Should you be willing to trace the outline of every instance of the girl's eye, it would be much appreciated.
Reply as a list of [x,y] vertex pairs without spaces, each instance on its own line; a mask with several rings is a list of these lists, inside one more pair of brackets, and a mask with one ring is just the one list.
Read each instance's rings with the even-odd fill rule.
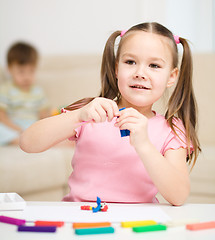
[[127,60],[126,63],[126,64],[133,65],[135,64],[135,61],[131,60]]
[[150,64],[149,67],[152,68],[160,68],[160,66],[156,64]]

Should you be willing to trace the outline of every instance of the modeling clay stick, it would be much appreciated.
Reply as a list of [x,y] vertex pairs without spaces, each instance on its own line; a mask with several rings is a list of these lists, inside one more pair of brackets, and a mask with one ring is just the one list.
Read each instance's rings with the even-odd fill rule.
[[[124,130],[120,130],[121,137],[131,136],[130,135],[130,130],[126,129],[122,129]],[[121,111],[125,109],[125,107],[120,109],[118,110]]]
[[109,222],[92,222],[80,223],[76,222],[78,223],[73,223],[73,228],[77,229],[80,228],[90,228],[103,227],[107,227],[111,226],[111,223]]
[[156,231],[165,230],[168,228],[164,225],[157,224],[157,225],[142,226],[138,227],[133,227],[133,231],[136,232],[141,232]]
[[0,222],[11,224],[20,226],[18,225],[22,225],[26,223],[26,221],[22,219],[12,218],[13,217],[0,216]]
[[64,222],[60,221],[35,221],[35,226],[49,226],[62,227],[64,224]]
[[197,223],[201,222],[197,219],[181,219],[183,220],[171,221],[165,222],[164,226],[165,225],[168,227],[174,227],[181,226],[189,224]]
[[133,221],[121,222],[121,226],[125,228],[129,228],[134,227],[141,226],[154,225],[158,223],[152,220],[144,220],[142,221]]
[[186,229],[191,230],[202,230],[206,229],[215,228],[215,221],[210,221],[212,222],[205,222],[192,224],[188,224],[186,225]]
[[114,233],[114,228],[112,227],[100,227],[98,228],[89,228],[75,229],[75,233],[79,235],[84,235],[97,234],[101,234]]
[[56,232],[56,227],[54,226],[30,226],[20,225],[22,226],[18,226],[18,231],[25,232]]

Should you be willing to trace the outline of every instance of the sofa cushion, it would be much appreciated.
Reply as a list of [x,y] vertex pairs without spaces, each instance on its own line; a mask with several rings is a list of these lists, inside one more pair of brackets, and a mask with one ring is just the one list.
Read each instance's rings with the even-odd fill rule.
[[214,172],[215,168],[215,150],[214,146],[205,146],[202,148],[202,152],[199,156],[197,160],[195,165],[190,174],[191,184],[191,194],[196,195],[200,195],[213,198],[215,203],[215,176]]
[[72,157],[73,153],[73,149],[63,148],[53,148],[46,151],[42,153],[31,153],[31,154],[23,152],[19,147],[15,146],[9,146],[5,147],[0,147],[0,192],[16,192],[22,194],[28,193],[32,192],[43,191],[47,189],[53,189],[59,187],[66,186],[68,179],[68,177],[72,170],[70,164]]

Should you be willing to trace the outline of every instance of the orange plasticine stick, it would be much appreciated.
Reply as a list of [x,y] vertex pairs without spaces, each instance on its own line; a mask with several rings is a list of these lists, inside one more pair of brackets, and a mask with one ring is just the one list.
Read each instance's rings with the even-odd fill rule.
[[107,227],[111,226],[111,223],[109,222],[87,222],[89,223],[85,222],[87,223],[73,223],[73,228],[77,229],[78,228],[88,228],[103,227]]

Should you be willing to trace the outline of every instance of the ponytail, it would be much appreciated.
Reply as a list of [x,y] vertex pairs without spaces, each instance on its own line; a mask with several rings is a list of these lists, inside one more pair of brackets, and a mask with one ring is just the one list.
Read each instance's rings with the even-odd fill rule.
[[116,98],[119,99],[119,92],[116,79],[115,67],[116,63],[115,50],[114,52],[115,42],[116,38],[121,35],[121,31],[115,31],[109,38],[106,43],[105,48],[103,54],[101,69],[101,90],[100,97],[104,97],[112,100]]
[[[184,38],[180,38],[180,42],[183,46],[183,54],[182,59],[179,76],[177,84],[169,100],[168,105],[168,109],[165,116],[170,126],[173,130],[175,132],[176,125],[174,123],[174,117],[176,116],[181,119],[184,125],[188,148],[188,160],[190,164],[193,158],[193,162],[192,167],[195,164],[199,151],[201,151],[200,146],[196,132],[197,118],[197,106],[194,94],[192,82],[192,72],[193,68],[191,51],[187,42]],[[194,152],[190,153],[190,148],[191,144],[193,147],[193,151]]]
[[[115,68],[116,60],[114,48],[115,46],[115,42],[116,38],[120,35],[121,31],[116,31],[111,35],[107,41],[104,49],[101,67],[101,91],[99,95],[99,97],[104,97],[112,100],[116,98],[119,99],[120,94],[118,88],[116,79]],[[65,109],[70,111],[78,109],[84,106],[93,100],[95,98],[84,98],[82,99],[77,101],[66,107]]]
[[86,105],[91,102],[94,98],[85,98],[81,99],[75,102],[64,108],[65,110],[72,111],[80,108]]

